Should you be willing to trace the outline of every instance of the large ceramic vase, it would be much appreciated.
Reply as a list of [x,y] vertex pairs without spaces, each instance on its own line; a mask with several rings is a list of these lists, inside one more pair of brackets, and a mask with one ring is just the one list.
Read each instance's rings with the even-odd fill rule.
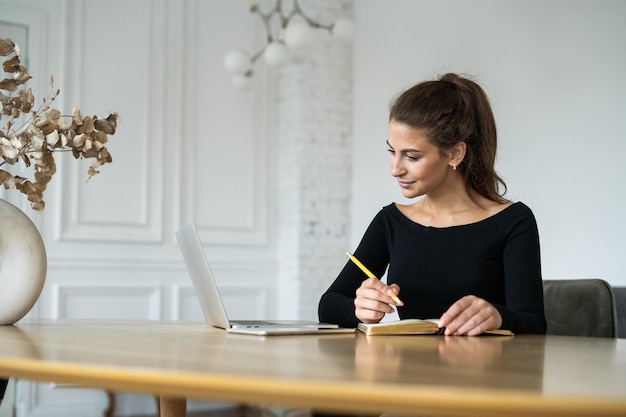
[[44,243],[38,230],[29,217],[18,208],[4,200],[0,199],[0,325],[6,325],[13,324],[23,318],[32,308],[38,299],[43,288],[47,270],[47,259]]

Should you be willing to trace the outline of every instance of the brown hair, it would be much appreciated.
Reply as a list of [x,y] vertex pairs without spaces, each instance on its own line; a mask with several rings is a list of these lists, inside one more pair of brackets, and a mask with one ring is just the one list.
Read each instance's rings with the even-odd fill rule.
[[430,142],[439,148],[442,153],[460,142],[465,142],[467,148],[465,156],[458,169],[464,180],[466,189],[471,197],[475,192],[493,201],[502,202],[508,201],[502,196],[506,193],[506,184],[497,174],[494,167],[497,147],[497,135],[495,121],[487,95],[476,82],[449,72],[436,80],[422,82],[401,93],[392,105],[390,112],[389,119],[423,131]]

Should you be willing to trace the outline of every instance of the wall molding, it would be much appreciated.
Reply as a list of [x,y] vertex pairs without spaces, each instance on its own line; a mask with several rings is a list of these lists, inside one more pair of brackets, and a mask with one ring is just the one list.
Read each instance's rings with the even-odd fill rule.
[[[134,315],[135,319],[154,320],[162,320],[162,289],[155,285],[142,285],[132,284],[128,285],[116,284],[111,285],[85,284],[67,284],[52,284],[51,297],[52,310],[50,318],[55,319],[96,318],[123,319],[130,319]],[[76,304],[76,312],[71,311],[72,304]],[[84,305],[89,305],[89,308],[84,308]]]
[[211,182],[197,176],[201,164],[205,162],[197,148],[205,132],[198,130],[200,118],[205,117],[192,108],[203,96],[210,95],[211,91],[200,90],[201,78],[205,76],[197,51],[203,50],[199,38],[201,6],[207,4],[197,0],[190,0],[184,3],[186,22],[183,45],[185,49],[184,59],[187,75],[184,87],[182,138],[199,138],[181,141],[180,165],[184,168],[177,187],[180,191],[177,195],[179,204],[176,210],[178,218],[175,226],[180,227],[195,222],[204,244],[214,244],[260,246],[268,244],[269,191],[269,160],[268,156],[269,140],[268,110],[273,105],[264,93],[267,86],[262,77],[255,79],[255,88],[246,98],[254,101],[255,121],[249,137],[240,138],[240,143],[233,145],[232,152],[233,156],[246,154],[249,160],[242,156],[235,160],[234,170],[237,163],[249,164],[250,176],[242,183],[230,185],[241,188],[237,193],[248,196],[249,204],[245,209],[244,214],[234,222],[219,218],[211,218],[198,211],[198,193],[205,193],[209,202],[224,198],[220,181],[229,179],[227,171],[222,178],[211,178]]
[[[162,218],[164,199],[163,182],[166,150],[163,125],[166,120],[163,101],[146,96],[142,107],[149,110],[138,114],[143,114],[141,133],[138,137],[142,151],[134,157],[141,159],[139,164],[143,169],[133,173],[139,177],[141,186],[135,190],[140,196],[139,212],[136,217],[121,221],[108,218],[106,208],[96,214],[87,213],[83,207],[85,199],[89,198],[84,182],[89,162],[78,163],[69,155],[58,159],[58,170],[62,180],[58,189],[58,199],[61,210],[57,211],[55,239],[60,242],[87,242],[91,241],[124,243],[128,242],[143,243],[157,243],[163,240]],[[76,0],[67,0],[67,12],[66,39],[71,39],[73,47],[66,47],[64,79],[74,81],[67,84],[67,102],[79,103],[84,101],[85,87],[84,60],[81,54],[85,49],[84,45],[86,13],[84,3]],[[163,53],[162,48],[166,35],[162,28],[168,24],[166,4],[163,0],[144,2],[150,16],[147,38],[149,42],[149,58],[144,69],[145,74],[146,91],[160,91],[167,82],[167,76],[164,67],[167,62],[167,54]],[[123,116],[122,121],[113,140],[120,141],[124,140]]]

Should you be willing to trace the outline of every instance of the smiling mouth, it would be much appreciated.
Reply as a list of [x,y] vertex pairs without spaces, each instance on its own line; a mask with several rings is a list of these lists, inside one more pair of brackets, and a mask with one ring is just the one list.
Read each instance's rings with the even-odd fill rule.
[[401,188],[409,188],[415,182],[407,182],[398,180],[398,183]]

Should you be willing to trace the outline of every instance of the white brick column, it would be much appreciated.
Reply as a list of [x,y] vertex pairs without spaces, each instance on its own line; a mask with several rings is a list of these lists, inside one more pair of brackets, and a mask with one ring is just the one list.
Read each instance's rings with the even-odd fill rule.
[[[277,81],[278,183],[279,231],[278,253],[280,316],[317,320],[317,306],[322,293],[336,276],[346,259],[345,254],[349,240],[349,213],[351,173],[351,147],[352,45],[339,42],[323,30],[316,30],[316,40],[301,62],[290,64],[278,71]],[[323,24],[334,22],[339,17],[352,17],[353,0],[301,0],[301,8],[306,14]]]

